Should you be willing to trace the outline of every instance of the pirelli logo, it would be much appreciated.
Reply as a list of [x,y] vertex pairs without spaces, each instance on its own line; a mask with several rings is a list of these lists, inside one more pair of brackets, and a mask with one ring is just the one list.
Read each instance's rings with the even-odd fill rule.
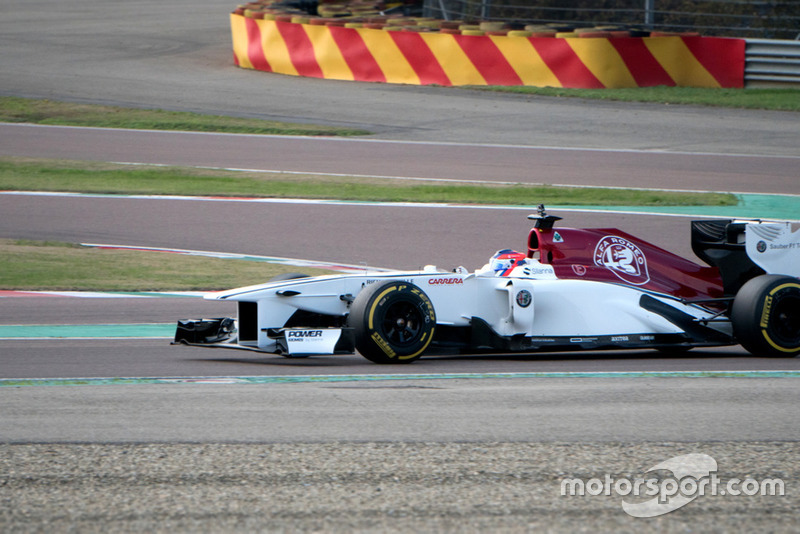
[[764,305],[760,322],[760,326],[763,328],[767,328],[769,323],[769,319],[773,297],[771,296],[767,296],[764,301]]
[[392,357],[396,356],[395,352],[389,345],[377,332],[373,332],[371,336],[373,340],[383,351],[387,356]]

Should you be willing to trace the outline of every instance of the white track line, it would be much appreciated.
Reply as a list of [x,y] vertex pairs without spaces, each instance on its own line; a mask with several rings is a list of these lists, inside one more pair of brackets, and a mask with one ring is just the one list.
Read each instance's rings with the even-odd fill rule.
[[[246,198],[148,195],[87,194],[83,193],[52,192],[0,191],[0,196],[34,196],[84,198],[107,198],[141,200],[160,200],[204,202],[315,205],[366,207],[385,207],[486,210],[521,211],[536,212],[537,206],[503,205],[484,205],[437,203],[359,201],[349,201],[318,199],[278,198]],[[691,213],[675,213],[641,210],[611,209],[603,206],[569,207],[551,206],[552,210],[567,213],[594,213],[689,218],[719,218],[723,216],[718,213],[702,213],[702,206],[698,206],[698,211]],[[783,217],[779,219],[792,222],[800,222],[800,220]],[[753,218],[742,215],[725,215],[724,217]]]
[[[376,179],[391,181],[406,181],[439,182],[463,184],[489,185],[532,186],[589,189],[631,190],[654,192],[703,193],[717,193],[741,195],[790,196],[800,197],[800,194],[719,191],[688,189],[673,189],[619,186],[568,184],[555,183],[521,182],[432,178],[398,176],[353,174],[343,173],[332,173],[312,171],[292,171],[268,169],[260,169],[225,167],[199,166],[178,166],[183,168],[235,172],[241,172],[297,176],[349,177],[355,178]],[[126,162],[110,162],[117,165],[155,167],[176,167],[175,165],[148,163]]]
[[324,269],[348,273],[361,273],[368,271],[388,272],[390,269],[361,265],[336,263],[303,259],[230,253],[184,249],[108,244],[81,243],[82,246],[93,248],[153,252],[160,252],[194,256],[252,261],[301,267],[308,267]]
[[454,142],[438,142],[347,137],[251,134],[240,133],[198,132],[188,131],[131,129],[36,124],[28,123],[0,123],[5,126],[59,129],[90,130],[175,135],[270,138],[320,142],[385,144],[404,145],[445,146],[478,148],[493,148],[526,150],[577,151],[612,153],[701,156],[762,158],[775,159],[800,159],[800,155],[752,154],[680,151],[674,151],[662,148],[642,149],[629,149],[594,147],[573,147],[534,145],[476,143]]

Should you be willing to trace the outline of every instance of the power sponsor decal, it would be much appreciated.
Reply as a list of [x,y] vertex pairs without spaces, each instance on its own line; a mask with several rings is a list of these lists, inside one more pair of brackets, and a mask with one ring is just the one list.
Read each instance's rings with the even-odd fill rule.
[[284,338],[286,346],[286,350],[291,354],[333,354],[337,343],[341,336],[341,329],[286,329],[284,332]]
[[317,338],[322,337],[324,331],[320,330],[291,330],[286,332],[287,339],[298,338]]
[[645,285],[650,279],[645,254],[638,246],[629,240],[618,236],[609,235],[602,238],[598,243],[594,252],[594,263],[609,270],[626,283],[633,285]]

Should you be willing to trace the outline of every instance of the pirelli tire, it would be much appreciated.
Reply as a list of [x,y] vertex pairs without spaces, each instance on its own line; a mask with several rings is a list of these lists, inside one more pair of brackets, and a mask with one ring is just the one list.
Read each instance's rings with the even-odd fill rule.
[[434,336],[436,320],[434,308],[428,296],[417,285],[400,281],[392,281],[385,283],[375,283],[362,290],[355,298],[348,319],[348,325],[354,329],[355,347],[360,354],[372,362],[381,364],[402,363],[409,363],[419,358],[429,346]]
[[755,355],[767,356],[792,357],[800,354],[800,280],[792,277],[777,275],[761,275],[746,282],[736,295],[731,311],[731,319],[736,339],[745,349]]

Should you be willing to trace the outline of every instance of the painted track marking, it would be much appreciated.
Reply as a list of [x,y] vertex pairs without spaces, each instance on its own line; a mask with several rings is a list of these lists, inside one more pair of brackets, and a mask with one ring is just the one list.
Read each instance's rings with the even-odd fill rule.
[[[314,171],[293,171],[273,169],[262,169],[206,166],[180,166],[193,169],[264,174],[271,174],[293,176],[318,176],[356,178],[377,179],[389,181],[405,181],[438,182],[462,184],[489,185],[509,185],[542,186],[564,188],[596,189],[629,190],[655,192],[697,193],[719,193],[722,191],[709,190],[635,187],[625,186],[548,183],[478,180],[443,178],[410,177],[406,176],[372,175],[345,173],[334,173]],[[176,165],[153,163],[125,162],[110,162],[117,165],[174,168]],[[779,193],[765,193],[730,191],[724,193],[743,195],[792,196],[800,197],[800,195]]]
[[176,323],[143,323],[141,324],[98,324],[76,325],[65,324],[49,325],[0,325],[0,340],[66,339],[159,339],[170,339],[174,337],[176,327]]
[[382,272],[391,271],[390,269],[361,265],[334,263],[303,259],[267,256],[252,255],[183,249],[106,244],[81,243],[82,246],[101,249],[124,250],[151,252],[164,252],[185,255],[260,262],[293,266],[298,267],[308,267],[331,270],[346,273],[363,273],[367,271],[378,271]]
[[417,145],[451,147],[512,149],[539,151],[561,151],[568,152],[583,151],[588,152],[669,155],[704,156],[730,157],[739,158],[800,159],[798,155],[732,153],[670,150],[657,148],[647,149],[623,148],[579,147],[509,144],[473,143],[460,142],[399,140],[366,138],[258,134],[216,132],[137,129],[59,125],[49,125],[30,123],[6,123],[0,122],[1,126],[16,128],[32,128],[63,129],[151,134],[204,136],[237,137],[272,139],[283,139],[321,143],[360,143],[411,146]]
[[78,378],[8,378],[0,379],[0,387],[47,386],[95,386],[118,385],[210,384],[225,385],[265,385],[303,383],[374,382],[389,381],[489,379],[515,379],[526,378],[530,379],[587,378],[800,378],[800,370],[768,371],[752,370],[748,371],[653,371],[631,372],[534,372],[512,373],[470,373],[358,375],[305,375],[283,376],[232,376],[162,377]]
[[[665,207],[597,206],[549,206],[549,211],[570,212],[647,215],[653,215],[669,217],[734,218],[762,218],[765,212],[770,214],[770,219],[800,222],[800,197],[789,195],[762,195],[739,195],[744,205],[720,207],[710,206]],[[214,202],[317,205],[342,206],[356,206],[416,208],[535,211],[537,206],[513,205],[480,205],[437,203],[353,201],[316,199],[278,198],[262,198],[246,197],[240,198],[155,195],[127,195],[17,191],[0,191],[0,195],[17,196],[29,196],[147,200],[162,200],[204,202]]]

